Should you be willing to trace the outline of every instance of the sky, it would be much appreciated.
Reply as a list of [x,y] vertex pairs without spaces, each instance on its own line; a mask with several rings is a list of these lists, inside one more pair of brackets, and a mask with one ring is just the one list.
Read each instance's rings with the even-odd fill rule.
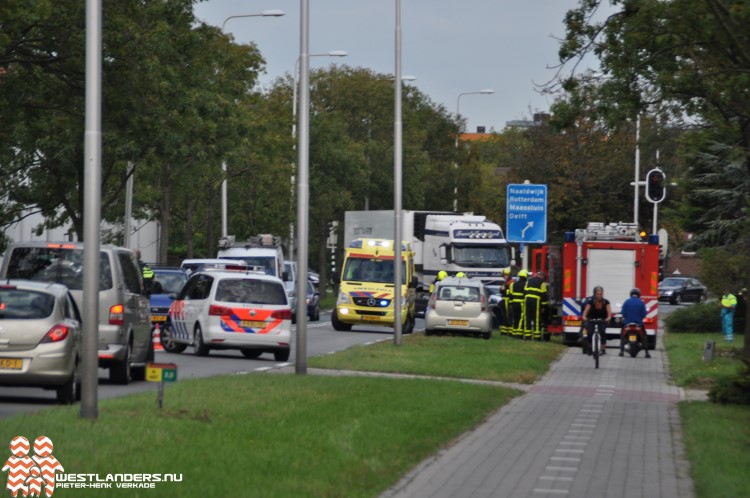
[[[502,131],[507,121],[531,119],[534,112],[547,111],[555,98],[539,94],[539,87],[555,77],[558,58],[559,41],[565,34],[563,21],[565,13],[578,5],[577,0],[401,0],[401,75],[416,77],[406,84],[415,86],[437,104],[443,105],[449,113],[459,113],[466,122],[466,132],[475,132],[480,125],[488,131]],[[309,0],[309,58],[311,70],[336,64],[367,68],[378,73],[395,74],[395,44],[396,0]],[[225,23],[225,31],[232,34],[238,43],[255,42],[266,61],[266,73],[261,76],[260,84],[267,88],[276,78],[293,73],[300,51],[300,0],[209,0],[196,4],[195,17],[219,28]],[[227,19],[231,16],[258,14],[268,10],[282,10],[283,17],[250,17]],[[313,56],[331,51],[346,51],[347,57]],[[485,89],[495,90],[493,94],[471,94]],[[596,61],[592,59],[586,64],[595,65]]]

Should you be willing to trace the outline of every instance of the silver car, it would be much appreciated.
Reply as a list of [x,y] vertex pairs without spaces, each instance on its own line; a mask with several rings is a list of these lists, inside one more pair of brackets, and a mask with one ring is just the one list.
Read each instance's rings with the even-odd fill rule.
[[[146,363],[155,360],[150,323],[150,301],[143,284],[142,273],[133,250],[109,245],[100,245],[98,331],[98,367],[109,369],[110,382],[117,384],[128,384],[131,379],[145,380]],[[83,305],[83,243],[61,242],[21,242],[10,245],[6,251],[0,274],[0,278],[22,279],[63,284],[68,288],[80,310]]]
[[68,404],[80,399],[80,374],[81,318],[73,297],[64,285],[17,280],[5,280],[0,283],[0,386],[39,387],[56,390],[57,402]]
[[489,307],[487,291],[480,280],[468,278],[446,277],[438,283],[429,301],[425,318],[425,335],[430,335],[446,332],[479,335],[486,339],[490,339],[492,334],[492,314]]

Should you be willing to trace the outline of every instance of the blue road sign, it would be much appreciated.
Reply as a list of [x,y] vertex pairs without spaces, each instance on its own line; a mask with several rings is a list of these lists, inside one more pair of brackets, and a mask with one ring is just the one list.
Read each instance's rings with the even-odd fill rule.
[[506,233],[508,242],[525,243],[547,243],[547,185],[539,184],[507,184],[507,208]]

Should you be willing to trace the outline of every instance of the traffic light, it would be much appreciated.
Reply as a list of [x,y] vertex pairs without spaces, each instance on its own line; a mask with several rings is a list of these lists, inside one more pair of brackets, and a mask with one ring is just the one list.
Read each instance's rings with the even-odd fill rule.
[[665,180],[665,175],[660,169],[656,168],[649,171],[646,178],[646,199],[653,203],[659,203],[664,200],[666,195]]

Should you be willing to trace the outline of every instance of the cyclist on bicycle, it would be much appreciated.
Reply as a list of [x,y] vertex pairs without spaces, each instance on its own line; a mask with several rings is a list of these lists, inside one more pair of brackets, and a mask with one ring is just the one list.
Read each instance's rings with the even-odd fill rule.
[[[612,316],[610,303],[603,295],[603,287],[599,286],[594,286],[594,294],[586,299],[583,304],[583,308],[582,319],[585,326],[587,327],[588,335],[587,339],[589,347],[589,354],[591,354],[591,342],[595,324],[599,330],[600,338],[601,350],[600,354],[606,354],[606,326],[607,322]],[[589,320],[600,319],[603,321],[593,322]]]
[[623,321],[623,328],[621,334],[621,343],[619,356],[624,356],[624,345],[625,341],[623,339],[625,328],[628,324],[634,323],[640,326],[641,332],[641,337],[642,347],[645,352],[646,358],[651,358],[647,347],[646,334],[643,323],[647,313],[646,307],[640,297],[641,295],[640,289],[634,287],[630,292],[630,296],[623,304],[621,310]]

